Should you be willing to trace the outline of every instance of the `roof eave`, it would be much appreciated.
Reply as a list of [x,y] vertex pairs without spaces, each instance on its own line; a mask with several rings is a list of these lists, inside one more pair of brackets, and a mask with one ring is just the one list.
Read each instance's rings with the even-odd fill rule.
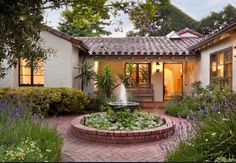
[[45,26],[45,30],[58,37],[68,41],[72,43],[72,45],[73,45],[82,49],[83,50],[88,51],[89,48],[81,41],[65,33],[52,28],[48,26]]
[[198,48],[204,48],[206,47],[206,43],[207,44],[211,41],[212,41],[218,37],[223,34],[231,31],[235,29],[236,29],[236,22],[235,22],[230,25],[226,27],[212,35],[208,38],[193,46],[189,47],[190,52],[191,51],[196,51],[200,49]]

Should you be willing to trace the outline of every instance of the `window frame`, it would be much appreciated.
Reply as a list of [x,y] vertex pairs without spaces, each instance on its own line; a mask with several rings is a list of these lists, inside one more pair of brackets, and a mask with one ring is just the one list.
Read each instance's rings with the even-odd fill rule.
[[[213,78],[222,78],[227,81],[228,86],[232,88],[233,84],[232,79],[233,81],[233,48],[231,45],[230,47],[216,51],[216,52],[210,54],[210,83],[211,83]],[[217,63],[218,57],[222,52],[224,57],[223,66],[223,77],[218,77],[218,61]],[[215,56],[216,68],[216,76],[214,75],[213,77],[212,70],[212,57]],[[226,66],[227,64],[231,64],[232,68],[231,75],[231,77],[230,76],[226,76]],[[226,57],[229,52],[231,56],[231,62],[227,62],[226,64]],[[231,78],[231,84],[230,86],[228,83],[228,78]]]
[[[131,64],[135,64],[136,66],[136,72],[135,70],[136,74],[136,78],[137,77],[135,81],[135,83],[139,85],[140,84],[139,81],[139,65],[142,64],[147,64],[148,66],[148,74],[149,78],[148,83],[144,84],[141,85],[150,85],[151,83],[151,63],[146,63],[142,62],[138,63],[140,62],[134,62],[136,63],[132,63]],[[124,71],[124,75],[126,72],[126,65],[130,64],[131,63],[126,63],[125,62]]]
[[[34,69],[32,63],[33,62],[31,58],[30,68],[29,66],[30,70],[30,80],[31,84],[21,84],[21,79],[20,81],[21,76],[25,76],[23,75],[21,75],[20,68],[25,66],[21,66],[21,61],[20,63],[21,58],[19,58],[18,61],[18,83],[19,87],[33,87],[37,86],[40,87],[44,87],[44,84],[34,84],[34,75],[35,77],[34,73]],[[43,65],[42,67],[44,67]],[[43,76],[44,78],[44,75]]]

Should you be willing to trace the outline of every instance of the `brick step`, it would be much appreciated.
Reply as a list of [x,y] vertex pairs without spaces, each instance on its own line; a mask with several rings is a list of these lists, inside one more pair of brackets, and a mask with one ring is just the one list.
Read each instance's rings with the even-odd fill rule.
[[158,107],[158,108],[163,109],[164,107],[164,102],[154,102],[144,101],[146,102],[141,102],[140,105],[141,106],[145,109],[154,109]]

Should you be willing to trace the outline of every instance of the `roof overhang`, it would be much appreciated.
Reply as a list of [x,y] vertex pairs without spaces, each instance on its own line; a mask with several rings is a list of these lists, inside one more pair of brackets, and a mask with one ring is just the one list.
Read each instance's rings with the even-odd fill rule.
[[143,60],[141,61],[148,60],[152,60],[169,61],[175,61],[194,60],[198,60],[200,56],[201,55],[184,55],[186,56],[180,55],[167,55],[163,56],[151,55],[94,55],[84,55],[80,57],[82,57],[89,58],[95,60]]
[[234,22],[234,23],[226,27],[212,35],[205,39],[199,43],[189,48],[190,51],[200,51],[208,47],[221,41],[230,37],[231,33],[236,32],[236,22]]
[[71,43],[72,43],[72,45],[77,47],[81,49],[81,50],[88,51],[88,47],[81,41],[65,33],[52,28],[48,26],[45,26],[45,30],[58,37],[68,41]]

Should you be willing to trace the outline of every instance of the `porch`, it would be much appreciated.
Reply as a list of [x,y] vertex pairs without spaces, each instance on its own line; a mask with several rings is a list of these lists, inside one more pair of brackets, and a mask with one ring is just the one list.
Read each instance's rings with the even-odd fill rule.
[[[110,66],[118,85],[121,81],[121,75],[128,74],[129,65],[131,64],[134,70],[130,74],[131,77],[135,84],[126,86],[130,99],[141,103],[146,106],[146,108],[158,106],[159,107],[163,107],[164,101],[170,99],[172,96],[181,95],[189,92],[190,85],[193,81],[197,80],[197,75],[198,59],[194,58],[189,58],[167,59],[129,59],[120,59],[116,60],[112,59],[99,59],[89,58],[94,64],[94,69],[96,73],[102,70],[104,65],[110,65]],[[96,90],[96,86],[94,84],[94,90]]]

